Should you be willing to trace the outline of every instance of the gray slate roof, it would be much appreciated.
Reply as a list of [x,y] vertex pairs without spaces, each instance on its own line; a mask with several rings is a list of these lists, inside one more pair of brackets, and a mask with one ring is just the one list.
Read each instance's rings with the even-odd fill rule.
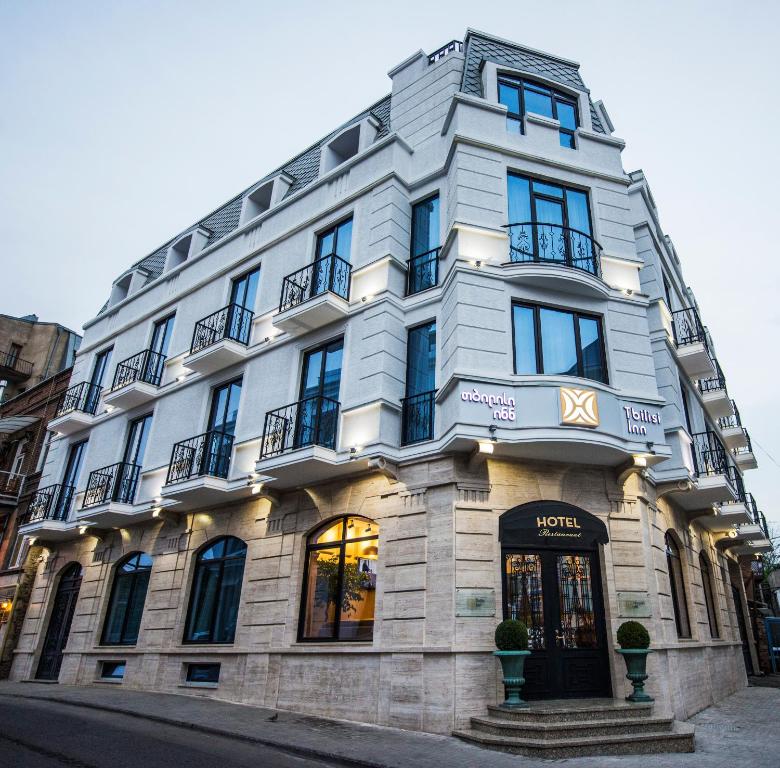
[[[465,62],[461,91],[483,98],[481,72],[483,62],[487,61],[541,75],[557,82],[584,91],[588,90],[580,76],[578,66],[525,48],[470,32],[467,38],[464,54]],[[591,115],[594,131],[601,133],[606,132],[589,98]]]
[[[389,133],[390,107],[390,94],[345,123],[297,156],[276,169],[214,211],[191,226],[185,232],[200,226],[209,232],[207,247],[218,241],[238,227],[243,198],[248,190],[283,171],[294,180],[285,197],[293,195],[316,180],[319,172],[321,149],[334,135],[350,125],[360,121],[371,114],[380,122],[379,139]],[[147,283],[152,281],[162,274],[168,248],[179,237],[181,233],[147,256],[132,265],[131,269],[142,269],[148,272]],[[107,304],[100,311],[105,311]]]

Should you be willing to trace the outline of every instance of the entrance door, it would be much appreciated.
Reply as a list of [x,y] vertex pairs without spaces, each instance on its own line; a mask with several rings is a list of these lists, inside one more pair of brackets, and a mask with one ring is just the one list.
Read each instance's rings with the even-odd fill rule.
[[747,674],[754,675],[751,656],[747,638],[747,631],[740,597],[740,593],[737,587],[732,582],[731,586],[737,619],[742,648],[743,658]]
[[82,579],[82,573],[81,566],[76,562],[66,568],[60,579],[53,606],[36,674],[36,679],[49,680],[58,680],[63,654],[64,647],[66,646]]
[[600,573],[597,552],[544,550],[534,551],[504,551],[504,617],[523,621],[529,629],[529,648],[532,652],[525,665],[526,682],[522,692],[530,698],[559,698],[609,696],[611,692]]

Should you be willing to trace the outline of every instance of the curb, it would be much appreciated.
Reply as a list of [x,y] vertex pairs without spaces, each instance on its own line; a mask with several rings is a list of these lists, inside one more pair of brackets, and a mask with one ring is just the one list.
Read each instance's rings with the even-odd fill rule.
[[187,730],[194,730],[202,733],[270,747],[294,755],[304,757],[312,757],[352,768],[398,768],[397,764],[383,763],[358,759],[334,752],[309,747],[297,746],[286,743],[240,733],[219,728],[142,712],[113,705],[101,705],[91,702],[73,701],[66,698],[54,696],[40,697],[0,691],[0,696],[8,698],[17,698],[34,701],[51,702],[100,711],[106,711],[120,714]]

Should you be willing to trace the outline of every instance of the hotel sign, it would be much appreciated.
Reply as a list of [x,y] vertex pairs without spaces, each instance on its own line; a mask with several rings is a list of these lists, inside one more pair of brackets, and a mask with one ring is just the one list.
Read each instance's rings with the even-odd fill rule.
[[504,392],[497,395],[481,392],[475,387],[469,390],[460,390],[460,397],[462,401],[477,403],[484,405],[493,411],[492,418],[497,421],[515,421],[516,417],[516,402],[514,397],[508,395]]
[[652,411],[645,406],[623,405],[622,408],[626,424],[627,431],[629,435],[644,436],[648,436],[648,428],[661,425],[661,416],[659,412]]
[[597,543],[607,543],[608,534],[605,524],[593,514],[564,503],[550,502],[541,502],[537,504],[528,505],[528,510],[523,509],[521,514],[504,516],[500,528],[503,541],[511,541],[519,545],[543,548],[591,548]]

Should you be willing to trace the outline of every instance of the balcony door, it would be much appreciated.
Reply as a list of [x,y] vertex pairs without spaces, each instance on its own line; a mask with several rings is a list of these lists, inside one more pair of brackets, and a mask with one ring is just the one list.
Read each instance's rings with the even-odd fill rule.
[[260,274],[260,269],[258,268],[232,280],[230,302],[226,319],[225,336],[245,344],[249,342],[250,333]]
[[155,322],[149,347],[150,353],[146,361],[146,369],[144,373],[143,380],[157,385],[161,382],[164,364],[167,357],[174,323],[175,315],[172,315]]
[[338,404],[343,354],[343,339],[339,339],[305,353],[300,390],[300,405],[296,427],[295,448],[316,444],[335,449],[338,414]]
[[93,413],[96,411],[101,389],[104,385],[108,367],[110,363],[113,348],[109,348],[98,353],[95,358],[91,377],[89,382],[90,386],[86,395],[85,406],[86,412]]
[[203,474],[226,478],[230,462],[233,440],[235,434],[242,387],[242,380],[240,378],[216,387],[213,391],[208,423],[208,430],[204,445],[199,474]]
[[318,235],[315,254],[314,273],[312,277],[312,297],[329,290],[341,296],[348,296],[348,283],[350,276],[349,270],[344,262],[350,263],[351,254],[352,220],[351,218],[334,226]]
[[123,458],[123,465],[115,492],[117,500],[123,503],[132,503],[134,499],[141,468],[143,464],[144,455],[152,422],[152,415],[149,414],[131,421]]
[[77,484],[79,480],[87,443],[87,440],[74,444],[70,448],[61,485],[61,489],[57,497],[54,518],[60,520],[67,520]]

